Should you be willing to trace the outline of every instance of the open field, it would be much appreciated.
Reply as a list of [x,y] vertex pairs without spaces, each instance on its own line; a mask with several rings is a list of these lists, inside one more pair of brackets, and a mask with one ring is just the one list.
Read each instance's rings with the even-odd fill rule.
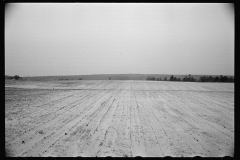
[[179,156],[214,156],[218,157],[227,156],[233,156],[234,152],[234,83],[202,83],[180,82],[166,82],[160,81],[156,82],[146,81],[96,81],[92,80],[86,81],[53,81],[49,82],[13,81],[5,81],[5,148],[8,156],[125,156],[131,157],[140,156],[146,156],[150,157],[155,156]]

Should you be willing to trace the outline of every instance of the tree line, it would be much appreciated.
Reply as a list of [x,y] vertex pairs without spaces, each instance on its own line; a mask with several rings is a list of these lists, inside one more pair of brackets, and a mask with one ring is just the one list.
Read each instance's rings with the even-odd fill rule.
[[22,77],[18,76],[20,75],[10,76],[6,76],[5,74],[5,79],[11,79],[12,80],[13,79],[18,80],[22,80]]
[[[194,77],[190,75],[192,74],[190,74],[186,76],[181,79],[181,78],[174,77],[173,75],[168,78],[166,77],[162,80],[165,81],[174,81],[191,82],[234,82],[234,77],[232,77],[222,76],[222,75],[214,77],[210,76],[201,76],[198,80],[193,78]],[[162,81],[161,78],[157,78],[148,76],[146,79],[146,80],[151,81]]]
[[229,77],[225,76],[220,75],[222,76],[217,77],[219,76],[215,77],[209,76],[204,76],[200,77],[199,81],[202,82],[234,82],[234,77],[227,78]]

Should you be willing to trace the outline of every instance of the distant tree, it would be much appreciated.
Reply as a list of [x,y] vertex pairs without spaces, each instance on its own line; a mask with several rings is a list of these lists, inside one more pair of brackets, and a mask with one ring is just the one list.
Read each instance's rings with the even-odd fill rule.
[[172,75],[169,80],[170,81],[178,81],[178,78],[173,76],[174,75]]
[[14,78],[15,80],[19,80],[21,78],[17,75],[15,75]]
[[190,77],[190,82],[195,82],[196,80],[192,77]]
[[[186,75],[182,80],[182,81],[187,82],[195,82],[197,80],[195,79],[191,76],[191,74],[188,75]],[[200,79],[199,81],[201,81]],[[180,81],[181,81],[181,80],[180,79]]]
[[82,78],[79,78],[79,80],[82,80]]
[[214,78],[211,76],[208,77],[208,82],[214,82]]
[[109,77],[109,80],[111,80],[111,77]]
[[188,79],[186,75],[185,77],[181,80],[185,82],[189,80]]
[[167,77],[166,78],[165,76],[164,81],[167,81]]
[[148,76],[146,79],[146,80],[155,81],[159,81],[159,78],[151,77]]
[[223,76],[225,77],[222,77],[222,82],[228,82],[229,81],[227,76]]
[[202,82],[206,82],[207,78],[206,76],[201,76],[203,77],[200,77],[199,81]]
[[219,80],[221,82],[223,82],[223,77],[224,76],[220,75]]
[[214,82],[219,82],[219,79],[217,75],[214,79]]
[[230,77],[228,81],[230,82],[234,82],[234,78],[232,77]]
[[15,78],[11,76],[7,76],[6,74],[5,79],[12,79]]

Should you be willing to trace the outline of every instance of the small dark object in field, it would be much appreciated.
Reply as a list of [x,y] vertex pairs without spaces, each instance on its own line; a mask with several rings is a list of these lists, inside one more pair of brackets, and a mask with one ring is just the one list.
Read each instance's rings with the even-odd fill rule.
[[44,133],[44,132],[42,130],[37,133],[42,134]]
[[67,133],[64,134],[67,135]]
[[22,141],[22,144],[26,143],[24,142],[26,141]]
[[88,124],[85,125],[88,126]]

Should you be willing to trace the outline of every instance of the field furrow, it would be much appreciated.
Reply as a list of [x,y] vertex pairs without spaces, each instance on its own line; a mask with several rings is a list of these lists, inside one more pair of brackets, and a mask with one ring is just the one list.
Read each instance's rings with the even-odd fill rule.
[[102,81],[69,81],[37,82],[25,82],[9,84],[5,86],[5,148],[7,156],[19,156],[23,157],[36,156],[55,156],[59,157],[70,156],[82,156],[99,157],[108,156],[131,157],[140,156],[157,157],[170,156],[174,157],[178,156],[212,156],[216,157],[229,156],[233,156],[234,152],[234,84],[221,83],[196,83],[134,81]]

